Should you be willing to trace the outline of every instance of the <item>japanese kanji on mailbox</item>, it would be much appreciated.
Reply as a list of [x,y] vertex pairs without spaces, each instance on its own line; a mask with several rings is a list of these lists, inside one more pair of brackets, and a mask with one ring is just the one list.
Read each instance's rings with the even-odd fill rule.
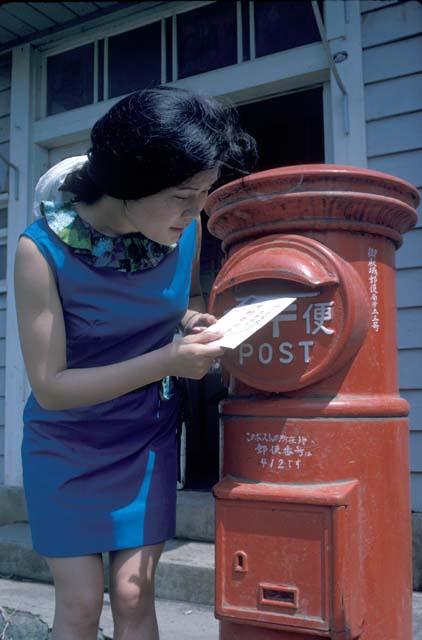
[[216,615],[221,621],[221,640],[304,640],[311,637],[339,640],[411,640],[411,552],[407,404],[398,394],[397,369],[394,254],[403,233],[415,225],[419,192],[405,181],[379,172],[337,165],[304,165],[259,172],[221,187],[206,201],[210,232],[222,240],[226,258],[211,292],[210,311],[220,316],[252,295],[295,297],[295,303],[222,359],[230,395],[220,406],[223,441],[222,479],[214,488],[216,503]]

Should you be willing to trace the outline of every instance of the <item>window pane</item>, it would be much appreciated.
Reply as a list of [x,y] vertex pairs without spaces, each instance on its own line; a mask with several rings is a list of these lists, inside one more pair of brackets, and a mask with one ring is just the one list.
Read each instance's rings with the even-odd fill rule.
[[237,63],[236,16],[236,2],[215,3],[177,16],[178,77],[182,78],[190,76]]
[[93,103],[93,72],[94,50],[93,43],[47,58],[47,114],[51,115]]
[[172,17],[165,19],[166,37],[166,82],[171,82],[172,80],[173,51],[173,38]]
[[242,27],[243,49],[243,61],[246,61],[250,59],[250,23],[249,0],[242,0]]
[[[281,2],[264,0],[254,3],[256,56],[262,56],[308,44],[321,40],[310,2],[306,0],[285,1]],[[322,16],[322,4],[320,0],[319,5]]]
[[0,229],[2,229],[7,228],[8,224],[8,210],[7,208],[4,208],[0,209]]
[[153,86],[161,82],[161,22],[155,23],[109,38],[109,84],[110,90],[109,97],[114,97],[126,94],[136,90]]
[[98,100],[100,101],[104,100],[104,41],[102,38],[98,43]]
[[[9,188],[9,165],[0,158],[0,193],[8,192]],[[9,158],[9,143],[5,143],[0,145],[0,152],[4,157]]]
[[6,275],[7,255],[7,246],[5,243],[4,245],[0,245],[0,280],[5,279],[6,279]]

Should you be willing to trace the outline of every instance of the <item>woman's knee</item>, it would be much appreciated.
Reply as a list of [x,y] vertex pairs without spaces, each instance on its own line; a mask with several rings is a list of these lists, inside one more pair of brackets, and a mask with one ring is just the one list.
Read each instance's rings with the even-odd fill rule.
[[154,583],[153,578],[146,578],[140,582],[119,582],[114,588],[112,598],[112,605],[114,613],[119,616],[126,618],[135,617],[141,617],[148,613],[154,605]]
[[154,579],[156,567],[164,545],[159,544],[110,552],[110,602],[115,620],[140,620],[154,613]]

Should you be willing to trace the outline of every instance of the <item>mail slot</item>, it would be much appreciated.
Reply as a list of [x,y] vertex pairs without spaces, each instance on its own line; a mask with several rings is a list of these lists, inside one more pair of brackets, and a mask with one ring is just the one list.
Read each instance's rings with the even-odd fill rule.
[[336,640],[411,640],[411,551],[407,403],[398,394],[394,255],[404,233],[415,224],[418,191],[403,180],[376,171],[335,165],[300,165],[256,173],[219,188],[208,198],[209,230],[221,239],[226,258],[210,294],[209,310],[219,317],[239,304],[275,296],[296,298],[288,308],[235,349],[227,351],[222,360],[229,393],[220,406],[222,455],[221,480],[214,488],[216,511],[216,615],[220,620],[220,640],[305,640],[312,637]]
[[256,240],[243,247],[226,261],[211,290],[210,305],[217,316],[240,304],[254,292],[262,297],[266,295],[295,296],[296,302],[233,352],[229,352],[224,359],[224,365],[235,378],[254,388],[277,392],[301,388],[326,377],[327,370],[335,372],[351,359],[362,344],[369,325],[369,296],[350,265],[334,252],[315,240],[295,235],[284,237],[276,236]]

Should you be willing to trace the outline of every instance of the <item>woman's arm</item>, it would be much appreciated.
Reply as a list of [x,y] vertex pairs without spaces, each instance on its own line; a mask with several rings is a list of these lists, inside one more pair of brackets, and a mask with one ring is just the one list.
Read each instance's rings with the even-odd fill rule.
[[107,401],[125,394],[137,388],[158,380],[167,375],[174,375],[195,378],[202,378],[211,366],[213,359],[222,355],[225,350],[212,343],[220,334],[191,335],[149,353],[121,362],[100,367],[68,369],[66,358],[66,335],[62,308],[54,277],[49,265],[36,246],[29,238],[24,236],[19,240],[15,261],[15,298],[21,347],[28,376],[34,394],[41,406],[51,410],[60,410]]

